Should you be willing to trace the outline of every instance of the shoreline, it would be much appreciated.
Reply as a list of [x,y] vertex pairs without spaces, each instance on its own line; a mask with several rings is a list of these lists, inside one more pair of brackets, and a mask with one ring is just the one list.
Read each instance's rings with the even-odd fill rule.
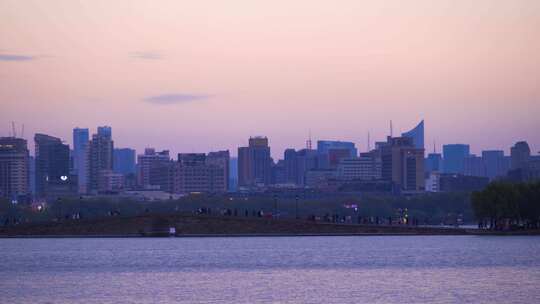
[[[191,238],[228,237],[296,237],[327,236],[391,236],[454,235],[497,236],[540,235],[540,230],[495,231],[453,227],[436,227],[393,225],[368,225],[320,222],[315,222],[304,220],[280,219],[248,218],[224,216],[199,216],[175,214],[153,214],[130,217],[112,217],[96,219],[74,220],[59,222],[29,223],[6,227],[0,227],[0,238],[101,238],[168,237]],[[174,232],[170,233],[172,228]]]

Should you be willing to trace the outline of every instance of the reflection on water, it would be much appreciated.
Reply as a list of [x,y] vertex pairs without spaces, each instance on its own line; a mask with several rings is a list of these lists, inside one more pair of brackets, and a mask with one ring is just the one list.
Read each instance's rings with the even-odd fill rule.
[[367,237],[186,238],[84,239],[0,239],[2,258],[0,265],[0,303],[242,303],[426,303],[487,302],[540,303],[540,237],[419,236],[375,236]]

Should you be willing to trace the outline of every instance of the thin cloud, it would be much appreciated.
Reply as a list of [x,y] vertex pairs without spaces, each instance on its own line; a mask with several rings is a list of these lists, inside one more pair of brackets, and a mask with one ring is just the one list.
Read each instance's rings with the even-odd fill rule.
[[133,52],[132,54],[131,52],[131,57],[140,59],[153,60],[159,60],[164,58],[163,55],[157,52]]
[[149,103],[161,105],[178,104],[188,103],[198,101],[202,101],[207,99],[211,97],[210,95],[206,95],[184,94],[163,94],[161,95],[151,96],[143,99],[144,101]]
[[23,55],[13,54],[0,54],[0,61],[29,61],[34,60],[38,57],[32,56]]

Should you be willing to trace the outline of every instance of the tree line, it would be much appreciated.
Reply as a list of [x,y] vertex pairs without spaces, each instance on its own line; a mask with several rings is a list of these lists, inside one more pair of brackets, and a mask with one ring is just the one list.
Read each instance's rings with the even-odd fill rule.
[[481,228],[498,229],[510,229],[515,228],[536,229],[540,228],[540,181],[525,183],[494,182],[490,184],[482,191],[473,192],[471,198],[472,208]]

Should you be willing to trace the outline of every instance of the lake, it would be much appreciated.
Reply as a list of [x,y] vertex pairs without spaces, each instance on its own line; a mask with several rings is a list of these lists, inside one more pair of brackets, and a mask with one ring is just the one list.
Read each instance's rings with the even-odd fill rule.
[[196,238],[110,238],[0,239],[0,303],[494,303],[540,303],[540,236],[351,236],[347,237],[250,237]]

